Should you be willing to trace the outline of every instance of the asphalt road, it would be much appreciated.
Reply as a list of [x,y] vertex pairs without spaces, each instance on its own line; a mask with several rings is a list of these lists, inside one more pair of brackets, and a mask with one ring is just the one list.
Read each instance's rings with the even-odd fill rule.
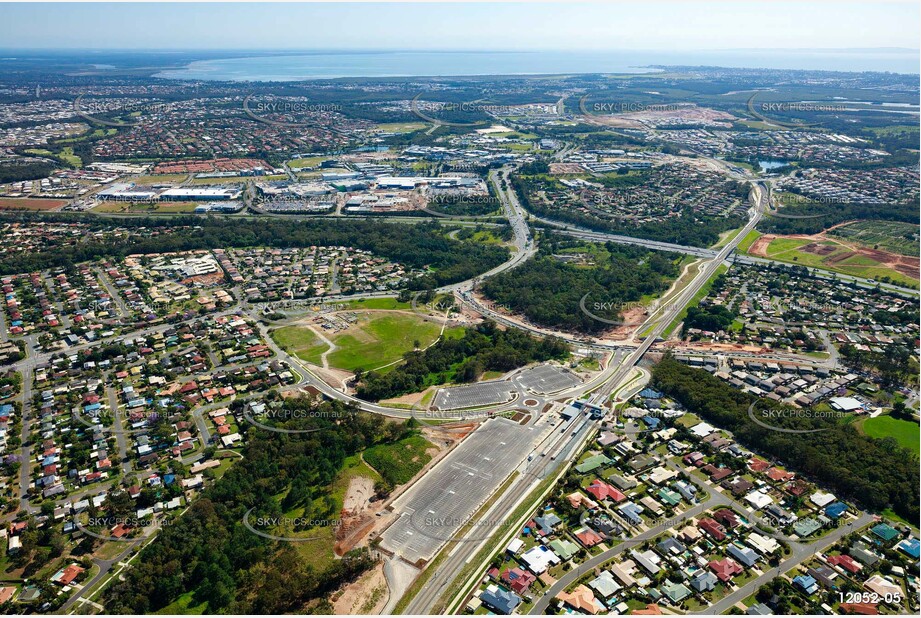
[[797,547],[792,545],[792,556],[780,564],[777,568],[771,569],[736,590],[704,610],[694,613],[710,615],[718,615],[727,611],[734,605],[756,592],[758,588],[781,574],[790,570],[816,553],[821,552],[848,534],[865,526],[874,520],[872,515],[864,513],[851,525],[846,525],[834,530],[815,542],[801,545]]

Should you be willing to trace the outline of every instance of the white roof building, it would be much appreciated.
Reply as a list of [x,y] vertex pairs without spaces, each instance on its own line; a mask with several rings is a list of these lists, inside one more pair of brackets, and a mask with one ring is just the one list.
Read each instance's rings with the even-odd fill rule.
[[824,507],[836,500],[836,498],[833,494],[817,491],[810,497],[810,501],[811,501],[816,505],[820,507]]
[[531,549],[520,556],[522,560],[526,565],[529,570],[538,575],[543,573],[551,566],[560,563],[561,559],[553,551],[546,547],[542,546],[536,546]]
[[746,495],[745,500],[754,506],[756,510],[760,510],[773,503],[773,499],[760,490],[756,490]]

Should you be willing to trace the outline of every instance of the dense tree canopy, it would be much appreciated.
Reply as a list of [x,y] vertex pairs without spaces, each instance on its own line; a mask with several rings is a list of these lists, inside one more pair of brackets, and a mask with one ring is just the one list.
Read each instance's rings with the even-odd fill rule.
[[640,301],[647,295],[656,295],[664,291],[679,271],[674,256],[637,247],[609,243],[591,257],[595,263],[590,266],[566,263],[553,256],[557,251],[578,245],[570,240],[542,240],[538,256],[522,265],[487,279],[482,286],[483,295],[513,311],[524,314],[530,321],[543,326],[587,333],[601,332],[611,325],[595,319],[581,309],[582,299],[586,297],[586,306],[589,311],[606,319],[619,321],[619,309]]
[[[338,519],[340,507],[333,498],[331,484],[341,469],[346,458],[373,444],[392,442],[408,433],[406,425],[390,423],[377,416],[362,414],[338,401],[320,403],[309,398],[287,399],[282,410],[291,414],[275,414],[270,422],[288,429],[321,428],[316,433],[278,433],[251,426],[241,460],[235,464],[194,502],[188,511],[171,524],[162,528],[156,540],[146,546],[132,569],[105,591],[105,605],[111,613],[151,613],[162,609],[185,594],[191,594],[191,606],[207,603],[206,613],[260,614],[302,612],[322,607],[328,594],[372,566],[374,562],[366,552],[357,552],[320,569],[293,543],[275,541],[253,534],[243,523],[244,515],[252,508],[251,521],[257,517],[280,517],[298,508],[298,519],[313,521],[323,518]],[[315,550],[318,554],[331,548]]]

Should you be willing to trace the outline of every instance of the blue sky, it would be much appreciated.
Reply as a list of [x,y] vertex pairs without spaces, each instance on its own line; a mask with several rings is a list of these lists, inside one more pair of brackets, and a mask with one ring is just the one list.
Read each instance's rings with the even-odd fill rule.
[[572,49],[704,50],[715,49],[920,47],[921,13],[918,2],[850,2],[722,1],[714,2],[633,0],[601,4],[521,4],[511,3],[415,4],[367,3],[316,4],[183,3],[179,4],[28,3],[2,4],[0,26],[0,48],[220,49]]

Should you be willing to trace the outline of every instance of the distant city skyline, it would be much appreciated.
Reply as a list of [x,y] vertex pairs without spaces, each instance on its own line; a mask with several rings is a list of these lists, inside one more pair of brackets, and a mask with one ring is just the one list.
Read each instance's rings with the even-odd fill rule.
[[175,49],[204,50],[535,50],[685,50],[918,49],[921,10],[917,2],[795,2],[781,1],[688,3],[663,1],[571,4],[469,3],[309,3],[305,4],[201,3],[156,4],[140,3],[4,3],[4,19],[0,25],[0,46],[6,49],[115,49],[152,50]]

